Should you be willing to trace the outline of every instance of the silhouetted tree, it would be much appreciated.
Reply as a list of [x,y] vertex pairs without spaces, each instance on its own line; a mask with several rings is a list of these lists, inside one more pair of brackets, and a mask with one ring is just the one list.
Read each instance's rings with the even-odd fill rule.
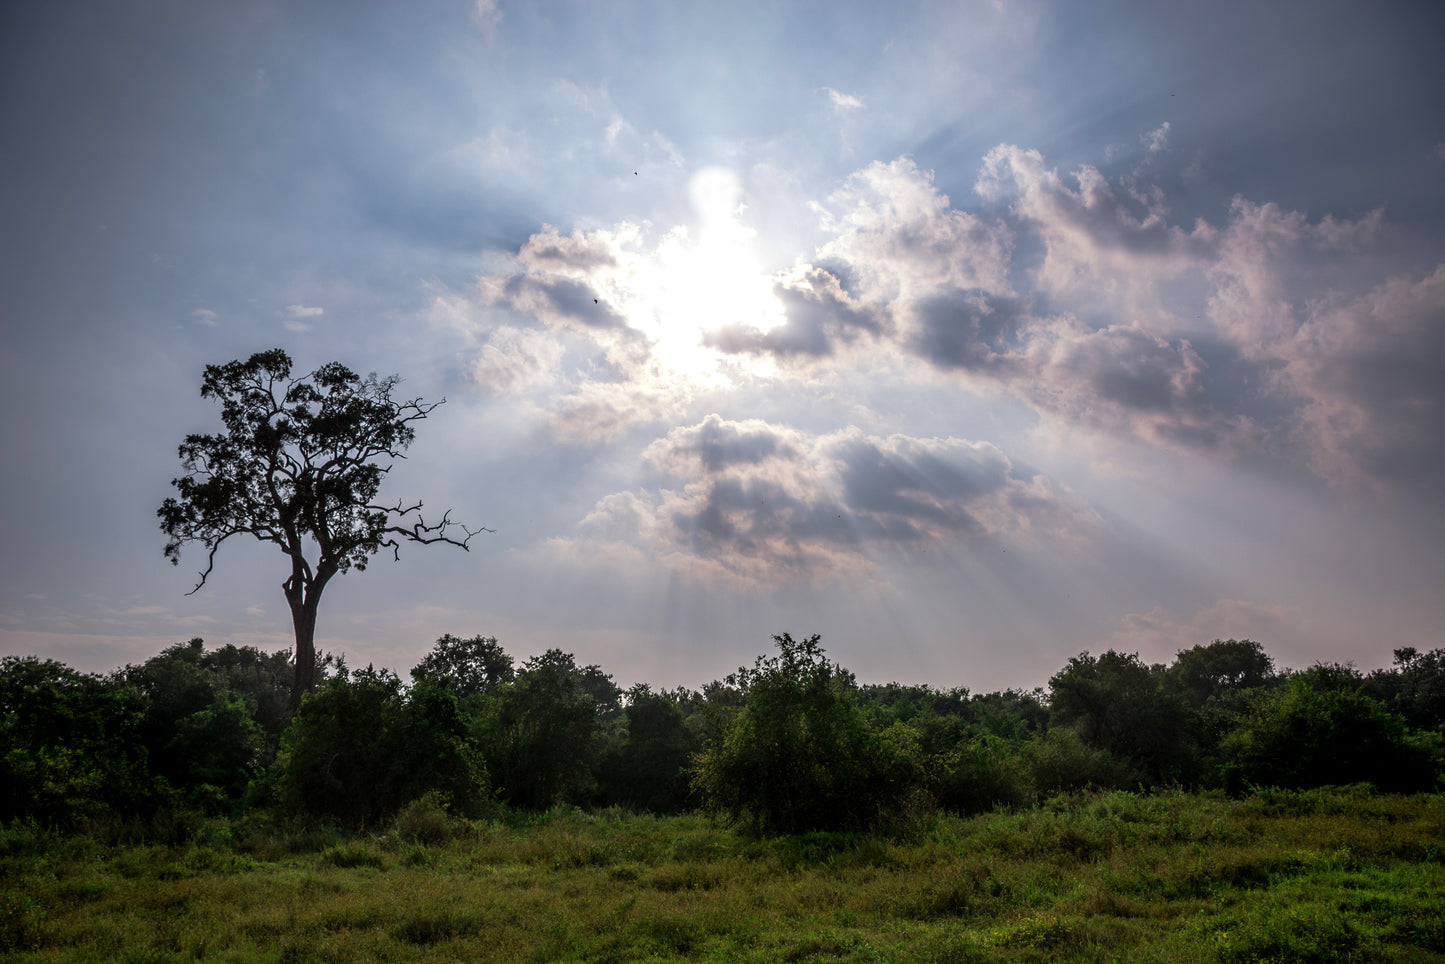
[[[221,401],[224,434],[188,436],[178,450],[187,474],[172,481],[179,495],[166,499],[157,514],[169,539],[164,554],[178,564],[181,546],[196,541],[208,550],[207,565],[192,593],[205,586],[221,544],[235,535],[247,535],[276,545],[290,558],[291,574],[282,585],[292,616],[296,645],[292,705],[316,685],[318,672],[314,643],[317,608],[323,591],[335,574],[365,569],[370,557],[387,547],[397,556],[401,542],[446,543],[466,549],[476,532],[451,521],[447,512],[433,525],[421,517],[421,503],[388,505],[377,501],[379,488],[391,465],[414,440],[414,423],[427,417],[439,404],[392,399],[399,376],[362,378],[338,362],[329,363],[304,376],[291,378],[292,361],[282,349],[253,354],[248,360],[205,367],[201,396]],[[305,555],[315,545],[314,563]],[[448,534],[460,528],[461,539]]]
[[476,636],[465,640],[451,634],[446,634],[437,640],[435,646],[411,672],[412,679],[430,678],[451,689],[461,701],[481,696],[514,679],[515,675],[512,657],[505,652],[495,637]]

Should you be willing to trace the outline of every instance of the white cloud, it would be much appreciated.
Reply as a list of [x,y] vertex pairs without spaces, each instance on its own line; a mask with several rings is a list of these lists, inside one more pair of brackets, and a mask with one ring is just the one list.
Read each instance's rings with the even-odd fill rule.
[[824,228],[837,235],[817,252],[819,261],[835,258],[847,261],[858,274],[862,294],[873,301],[911,298],[944,286],[1000,292],[1009,292],[1007,276],[1012,234],[1004,226],[952,208],[948,196],[935,190],[932,172],[920,171],[911,158],[901,157],[889,163],[876,162],[849,177],[828,199],[828,207],[821,210]]
[[308,332],[311,326],[303,319],[321,317],[324,313],[324,309],[320,307],[310,307],[297,304],[287,306],[281,313],[283,326],[288,330],[298,334]]
[[193,311],[193,318],[196,324],[208,327],[217,327],[219,324],[219,317],[217,313],[211,310],[204,308],[198,308]]
[[563,347],[556,337],[544,332],[500,325],[491,331],[468,368],[468,375],[482,390],[494,395],[519,392],[554,384],[557,377],[557,367],[563,355]]
[[1355,299],[1338,299],[1314,305],[1292,338],[1277,349],[1286,366],[1277,374],[1280,386],[1303,399],[1296,438],[1303,443],[1310,466],[1325,479],[1347,485],[1399,482],[1437,486],[1445,468],[1439,439],[1445,414],[1441,374],[1445,369],[1445,268],[1443,264],[1431,275],[1418,281],[1395,277]]
[[1165,121],[1160,127],[1141,136],[1141,142],[1145,145],[1147,152],[1152,154],[1168,149],[1168,138],[1171,127],[1170,122]]
[[859,97],[843,93],[833,88],[824,86],[820,89],[828,94],[832,110],[839,112],[845,112],[864,108],[865,104]]
[[1168,222],[1168,211],[1157,192],[1139,190],[1137,185],[1120,193],[1097,169],[1084,164],[1072,176],[1077,187],[1072,189],[1056,171],[1047,167],[1040,152],[1001,144],[987,153],[974,190],[987,201],[1014,198],[1012,213],[1041,234],[1047,254],[1035,278],[1042,288],[1061,295],[1102,282],[1106,290],[1118,291],[1205,265],[1215,243],[1215,230],[1200,219],[1189,232]]
[[622,382],[585,382],[575,393],[557,399],[548,422],[555,438],[567,442],[597,444],[611,441],[625,431],[637,425],[677,416],[684,406],[689,394],[686,384],[671,380],[658,379],[652,380],[635,379]]
[[489,37],[501,21],[503,16],[498,0],[474,0],[472,11],[473,19]]

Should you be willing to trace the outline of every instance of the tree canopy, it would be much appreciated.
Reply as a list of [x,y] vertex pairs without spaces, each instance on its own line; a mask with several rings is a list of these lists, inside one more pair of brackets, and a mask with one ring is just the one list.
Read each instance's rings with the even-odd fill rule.
[[196,542],[207,550],[207,562],[192,593],[206,584],[220,546],[234,536],[245,535],[274,544],[290,558],[291,573],[282,585],[292,615],[296,644],[293,703],[316,685],[315,622],[318,603],[327,584],[336,574],[365,569],[369,559],[385,547],[397,557],[402,542],[451,544],[466,549],[477,532],[452,521],[448,512],[431,524],[422,517],[422,503],[381,502],[378,491],[392,464],[415,439],[415,425],[442,404],[392,398],[400,377],[359,376],[337,361],[303,376],[292,377],[292,359],[282,350],[273,348],[240,361],[205,367],[201,395],[220,402],[224,433],[188,435],[178,449],[186,474],[173,480],[178,495],[166,499],[157,512],[168,540],[164,555],[177,565],[182,546]]

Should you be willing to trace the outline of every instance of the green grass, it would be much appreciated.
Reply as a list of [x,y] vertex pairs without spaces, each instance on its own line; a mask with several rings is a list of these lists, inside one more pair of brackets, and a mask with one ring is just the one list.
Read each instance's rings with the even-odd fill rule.
[[381,836],[210,824],[183,845],[57,837],[19,826],[0,833],[0,955],[15,961],[672,961],[1413,961],[1445,961],[1445,798],[1375,796],[1358,790],[1266,793],[1242,800],[1183,794],[1072,795],[1031,810],[928,822],[906,839],[827,834],[756,841],[699,818],[560,811],[528,820],[476,824],[453,820],[442,831],[419,835],[400,823]]

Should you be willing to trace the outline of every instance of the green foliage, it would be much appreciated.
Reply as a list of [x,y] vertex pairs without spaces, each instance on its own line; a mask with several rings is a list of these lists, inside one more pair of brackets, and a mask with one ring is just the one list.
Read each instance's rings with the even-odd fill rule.
[[1445,944],[1445,866],[1439,858],[1445,803],[1439,795],[1395,796],[1325,790],[1231,799],[1219,794],[1079,793],[1032,808],[965,819],[945,818],[914,839],[829,831],[760,840],[695,816],[662,818],[564,809],[498,824],[453,823],[446,842],[396,845],[391,824],[384,839],[286,824],[211,823],[209,831],[178,845],[107,843],[26,828],[0,828],[0,957],[19,960],[644,961],[1154,961],[1434,961]]
[[[230,681],[248,681],[241,658],[247,654],[231,646],[229,672],[219,671],[215,660],[209,658],[199,637],[173,646],[140,665],[126,668],[123,677],[145,697],[143,738],[154,772],[182,791],[192,803],[212,810],[239,801],[251,780],[271,756],[263,726],[255,720],[256,696],[231,689]],[[272,687],[261,694],[284,700],[284,695]],[[254,650],[249,651],[257,660],[264,659]]]
[[1136,654],[1126,655],[1110,650],[1096,658],[1086,652],[1070,659],[1068,665],[1048,681],[1051,724],[1072,726],[1089,745],[1107,750],[1114,757],[1129,761],[1156,783],[1184,777],[1190,754],[1191,716],[1185,703],[1162,687],[1163,666],[1149,667]]
[[1378,670],[1362,681],[1363,692],[1383,702],[1391,711],[1402,716],[1412,728],[1435,730],[1445,736],[1445,648],[1422,653],[1412,646],[1394,650],[1394,668]]
[[883,825],[902,811],[921,782],[919,767],[898,745],[871,729],[853,699],[851,675],[824,657],[818,635],[798,642],[787,634],[774,637],[779,655],[758,658],[753,669],[742,669],[731,679],[745,695],[745,702],[723,732],[698,758],[693,783],[708,809],[761,833],[795,833],[813,830],[863,830]]
[[1319,666],[1294,676],[1281,689],[1259,692],[1238,724],[1221,742],[1221,768],[1226,784],[1235,791],[1251,784],[1295,788],[1367,782],[1383,790],[1406,792],[1428,789],[1436,785],[1442,761],[1440,740],[1433,734],[1411,734],[1401,718],[1358,690],[1358,675],[1344,666]]
[[682,712],[674,699],[666,694],[653,693],[645,684],[639,684],[628,692],[625,710],[625,735],[608,749],[597,769],[601,796],[604,801],[656,813],[677,813],[685,809],[690,800],[688,770],[691,757],[701,749],[701,741],[687,726]]
[[968,815],[987,812],[997,807],[1021,806],[1032,801],[1034,794],[1034,782],[1028,759],[1019,743],[982,731],[931,760],[929,788],[939,806],[951,812]]
[[1110,789],[1126,789],[1138,786],[1142,774],[1128,762],[1119,760],[1102,748],[1088,745],[1073,729],[1057,728],[1030,739],[1022,748],[1035,793],[1043,799],[1057,793],[1087,788]]
[[71,826],[86,818],[113,812],[128,814],[151,811],[164,800],[163,788],[151,777],[143,741],[144,701],[139,693],[119,680],[80,673],[60,663],[31,656],[0,657],[0,821],[29,818]]
[[476,636],[465,640],[451,634],[446,634],[437,640],[433,648],[421,662],[410,671],[414,680],[428,677],[448,687],[460,700],[467,701],[482,697],[501,685],[512,681],[515,677],[512,658],[504,651],[495,637]]
[[424,678],[405,694],[396,675],[370,668],[337,677],[302,703],[290,728],[283,735],[278,788],[281,801],[290,811],[336,820],[347,826],[375,825],[427,791],[436,791],[459,812],[470,812],[486,799],[485,769],[470,739],[452,692]]
[[[186,474],[171,481],[178,494],[165,500],[156,513],[168,538],[163,554],[177,565],[182,546],[198,542],[207,552],[207,563],[193,592],[205,585],[221,545],[236,535],[274,544],[288,558],[291,572],[283,587],[293,620],[297,648],[292,704],[317,684],[314,633],[319,599],[332,577],[365,568],[372,556],[387,548],[396,556],[401,542],[448,543],[465,548],[475,533],[450,521],[448,514],[429,526],[420,514],[422,506],[379,502],[379,489],[394,460],[415,440],[414,423],[426,418],[438,405],[392,399],[399,376],[362,378],[339,363],[329,363],[308,374],[292,378],[292,359],[278,348],[225,364],[206,366],[200,395],[220,402],[224,434],[189,434],[178,449]],[[461,529],[461,539],[447,535]]]
[[615,711],[620,697],[610,678],[596,666],[578,667],[573,655],[554,649],[526,661],[513,682],[496,688],[494,697],[484,703],[475,729],[501,796],[509,805],[542,811],[562,801],[580,802],[588,797],[594,785],[593,768],[600,745],[599,717]]
[[1193,707],[1200,708],[1209,700],[1223,694],[1261,686],[1270,681],[1274,674],[1273,661],[1258,642],[1230,639],[1214,641],[1207,645],[1199,645],[1178,653],[1175,661],[1166,671],[1164,683],[1169,690],[1180,695]]

